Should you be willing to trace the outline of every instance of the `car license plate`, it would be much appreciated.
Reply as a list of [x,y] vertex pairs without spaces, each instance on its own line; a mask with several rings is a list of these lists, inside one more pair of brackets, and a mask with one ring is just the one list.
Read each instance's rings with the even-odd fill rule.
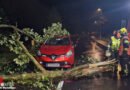
[[46,66],[49,67],[59,67],[61,65],[58,63],[47,63]]

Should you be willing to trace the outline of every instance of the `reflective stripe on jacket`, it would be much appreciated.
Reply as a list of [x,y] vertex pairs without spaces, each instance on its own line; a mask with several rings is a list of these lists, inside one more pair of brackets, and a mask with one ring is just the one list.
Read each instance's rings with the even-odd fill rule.
[[128,41],[130,41],[128,37],[126,36],[125,36],[121,39],[121,43],[119,49],[119,56],[123,55],[123,52],[124,50],[127,51],[127,55],[130,55],[130,42],[129,45],[128,47],[124,47],[124,42],[123,41],[124,39],[128,39]]
[[111,38],[112,43],[111,44],[111,49],[112,51],[119,50],[120,43],[120,39],[116,39],[113,35]]

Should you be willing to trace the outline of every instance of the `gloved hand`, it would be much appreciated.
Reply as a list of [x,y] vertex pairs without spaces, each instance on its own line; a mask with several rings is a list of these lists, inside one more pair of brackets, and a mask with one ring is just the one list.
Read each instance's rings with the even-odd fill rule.
[[107,47],[110,48],[110,47],[109,43]]
[[111,54],[110,50],[106,50],[105,56],[108,57],[112,56],[111,55]]

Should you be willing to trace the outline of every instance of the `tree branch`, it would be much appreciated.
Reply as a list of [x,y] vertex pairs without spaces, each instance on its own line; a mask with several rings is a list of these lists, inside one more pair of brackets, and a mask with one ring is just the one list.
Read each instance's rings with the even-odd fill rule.
[[118,61],[114,60],[110,60],[112,61],[107,61],[101,62],[94,64],[88,64],[82,65],[66,71],[49,71],[45,74],[41,73],[29,73],[25,74],[13,75],[0,75],[0,77],[1,77],[5,80],[21,80],[30,79],[34,79],[41,76],[55,78],[59,76],[63,78],[63,79],[74,78],[86,76],[91,75],[95,73],[105,71],[109,71],[111,68],[109,66],[105,66],[108,65],[113,64]]
[[12,28],[15,32],[19,32],[29,37],[35,41],[35,42],[40,43],[40,42],[34,39],[35,38],[25,32],[21,30],[15,26],[11,25],[2,24],[1,23],[0,28]]
[[44,69],[43,68],[36,60],[29,52],[23,44],[24,43],[22,43],[18,40],[16,40],[18,44],[22,47],[24,51],[31,60],[36,66],[39,70],[41,70],[45,75],[47,71]]
[[[86,74],[91,74],[98,71],[102,71],[103,70],[99,67],[105,67],[106,69],[106,65],[108,65],[113,64],[117,62],[114,58],[113,60],[101,62],[93,64],[87,64],[79,66],[64,72],[62,76],[65,78],[69,78],[67,77],[69,76],[72,77],[74,73],[74,76],[79,75],[83,76],[82,75],[82,74],[85,75],[85,74],[88,75]],[[110,68],[108,67],[107,67],[108,69]],[[92,73],[90,73],[90,72],[91,72]],[[70,76],[70,75],[71,75],[72,76]]]
[[36,60],[29,52],[24,45],[24,44],[19,41],[19,39],[20,37],[18,32],[22,32],[23,33],[21,30],[16,27],[12,25],[0,25],[0,28],[12,28],[14,30],[18,37],[17,37],[16,41],[21,47],[31,60],[36,66],[38,69],[42,71],[42,73],[46,74],[47,71],[44,69],[43,68]]

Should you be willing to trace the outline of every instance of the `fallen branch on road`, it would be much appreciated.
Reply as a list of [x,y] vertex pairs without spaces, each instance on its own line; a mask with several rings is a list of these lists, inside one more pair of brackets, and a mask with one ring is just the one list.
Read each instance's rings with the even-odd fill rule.
[[104,71],[106,71],[110,69],[110,67],[106,67],[106,65],[108,65],[113,64],[117,62],[114,58],[113,60],[100,62],[99,63],[91,64],[87,64],[76,67],[70,70],[64,72],[63,74],[64,78],[67,78],[76,77],[80,75],[80,77],[84,76],[85,74],[86,76],[97,72]]
[[49,71],[45,74],[41,73],[29,73],[25,74],[13,75],[0,75],[0,77],[1,77],[5,80],[21,80],[32,79],[36,79],[36,78],[44,76],[44,77],[48,77],[55,78],[59,76],[63,78],[64,79],[73,78],[87,76],[92,74],[95,73],[103,71],[107,71],[110,70],[110,67],[109,67],[105,65],[110,65],[116,63],[114,62],[118,62],[114,59],[113,60],[101,62],[93,64],[88,64],[82,65],[66,71]]

